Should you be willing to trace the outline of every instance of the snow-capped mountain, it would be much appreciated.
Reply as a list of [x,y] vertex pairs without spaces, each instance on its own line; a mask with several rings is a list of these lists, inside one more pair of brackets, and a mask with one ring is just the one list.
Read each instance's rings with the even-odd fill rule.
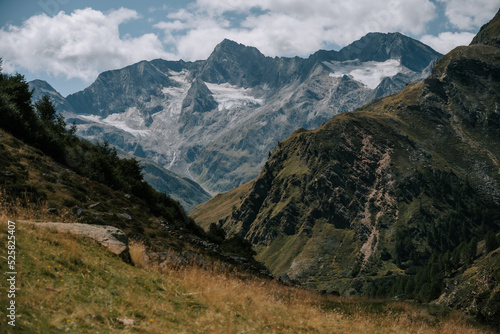
[[431,67],[441,55],[423,44],[399,33],[389,34],[371,33],[339,51],[319,51],[307,58],[267,58],[255,48],[225,40],[218,45],[207,60],[193,62],[156,60],[142,62],[117,70],[102,73],[93,84],[84,90],[68,96],[66,100],[71,107],[59,106],[68,121],[78,123],[78,135],[91,139],[103,139],[129,153],[150,159],[175,173],[191,178],[213,193],[229,190],[257,176],[268,155],[278,142],[299,128],[316,128],[336,114],[354,109],[373,99],[400,91],[408,83],[427,76]]

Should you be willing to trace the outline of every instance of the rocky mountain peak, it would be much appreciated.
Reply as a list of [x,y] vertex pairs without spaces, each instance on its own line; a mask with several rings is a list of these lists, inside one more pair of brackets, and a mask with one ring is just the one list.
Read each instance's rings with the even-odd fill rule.
[[259,50],[254,47],[250,47],[226,39],[217,45],[212,53],[207,60],[202,72],[201,77],[204,81],[214,83],[223,83],[227,82],[231,84],[246,87],[251,87],[260,83],[268,77],[268,67],[270,67],[270,58],[265,57]]
[[[414,72],[401,64],[399,56],[389,59],[390,48],[396,48],[397,42],[384,42],[391,34],[371,34],[366,40],[372,40],[362,49],[361,44],[347,57],[348,46],[341,55],[338,51],[319,51],[308,58],[267,57],[258,50],[227,39],[221,42],[207,59],[194,62],[155,60],[142,62],[120,69],[102,73],[94,83],[83,91],[68,96],[67,100],[75,111],[67,119],[78,122],[78,135],[106,140],[129,153],[149,158],[172,171],[195,180],[212,192],[226,191],[250,180],[257,175],[277,141],[282,140],[298,128],[316,128],[336,114],[352,110],[375,97],[385,96],[400,91],[409,83],[427,76],[427,72]],[[430,56],[425,66],[432,65],[438,56]],[[392,34],[395,40],[406,40],[402,35]],[[416,49],[413,59],[420,59],[420,49]],[[371,57],[366,54],[371,51],[380,53]],[[385,78],[394,78],[379,86]],[[372,43],[383,43],[387,45],[376,46]],[[88,118],[91,114],[98,118]]]
[[237,56],[250,56],[262,58],[265,57],[257,48],[245,45],[228,39],[225,39],[215,47],[214,50],[208,59],[213,58],[225,58],[223,57],[232,58],[237,58]]
[[428,46],[416,40],[398,33],[369,33],[360,39],[345,47],[339,51],[339,56],[340,60],[350,60],[357,59],[362,62],[369,61],[377,61],[382,62],[391,59],[396,59],[400,60],[401,64],[414,71],[422,72],[434,59],[438,58],[442,55]]
[[183,110],[190,108],[192,112],[206,112],[211,110],[217,107],[217,103],[214,99],[212,93],[206,85],[201,79],[197,78],[193,82],[189,90],[185,99],[183,100],[182,107]]
[[[500,232],[500,119],[498,110],[500,91],[500,61],[498,48],[493,46],[498,33],[496,19],[482,30],[481,45],[459,47],[442,57],[434,66],[432,76],[422,81],[407,84],[401,92],[373,102],[353,111],[337,115],[317,129],[296,131],[287,139],[279,142],[256,179],[215,198],[191,211],[191,217],[203,226],[215,223],[224,228],[228,234],[236,233],[242,235],[258,247],[258,256],[275,275],[286,275],[310,288],[340,292],[345,295],[364,294],[370,290],[376,295],[392,296],[404,293],[409,297],[429,301],[437,299],[445,292],[445,283],[456,284],[458,275],[469,269],[481,250],[477,243],[485,237],[485,231]],[[342,74],[340,65],[371,61],[381,62],[387,57],[398,57],[403,65],[410,60],[418,61],[437,53],[418,42],[397,34],[371,34],[340,52],[345,59],[356,57],[357,61],[324,61],[324,65],[333,70],[333,74]],[[498,279],[488,288],[480,301],[471,295],[454,296],[448,304],[478,305],[476,309],[486,318],[498,320],[498,313],[491,312],[491,305],[497,304]],[[450,254],[463,254],[470,257],[468,261],[459,261],[445,273],[438,269],[439,261],[450,258]],[[353,74],[334,77],[339,86],[351,84]],[[389,86],[399,83],[400,74],[384,81],[383,85]],[[483,278],[476,275],[474,284],[483,284]],[[425,51],[418,58],[410,50]],[[369,49],[373,57],[362,58]],[[423,287],[430,282],[435,286]]]
[[45,81],[37,79],[29,82],[28,84],[30,88],[33,92],[32,100],[35,102],[41,99],[45,95],[49,96],[49,97],[56,108],[59,112],[63,111],[68,112],[74,111],[72,107],[59,92],[56,91],[50,84]]
[[57,93],[55,89],[47,82],[43,80],[36,79],[28,83],[32,86],[37,88],[37,93],[41,93],[45,91],[48,92],[55,92]]
[[196,78],[191,85],[185,98],[182,103],[182,107],[181,120],[184,125],[178,130],[182,133],[186,129],[198,125],[200,114],[203,113],[208,112],[218,107],[218,104],[215,100],[211,91],[200,78]]

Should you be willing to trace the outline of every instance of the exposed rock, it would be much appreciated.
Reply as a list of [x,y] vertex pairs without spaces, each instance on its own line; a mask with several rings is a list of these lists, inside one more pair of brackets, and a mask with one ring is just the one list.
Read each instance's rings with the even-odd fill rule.
[[135,321],[132,319],[125,317],[121,317],[123,318],[117,318],[117,319],[122,325],[127,326],[133,326],[135,325]]
[[17,176],[14,172],[6,170],[0,172],[0,175],[3,176],[4,180],[7,180],[11,182],[15,182],[17,178]]
[[144,176],[144,180],[146,181],[159,191],[167,194],[171,197],[179,202],[188,213],[192,209],[197,205],[210,199],[211,197],[199,184],[188,178],[183,178],[172,172],[164,168],[155,163],[145,160],[141,160],[141,165],[143,166]]
[[10,171],[3,171],[2,170],[1,175],[8,177],[14,177],[15,175],[16,174]]
[[480,31],[474,38],[471,43],[471,45],[476,44],[492,45],[493,46],[500,47],[500,36],[498,33],[499,27],[498,29],[499,24],[500,10],[496,14],[495,18],[488,23],[481,27]]
[[[386,290],[402,277],[421,277],[434,251],[439,254],[452,253],[461,245],[483,237],[485,230],[499,231],[500,193],[500,133],[499,128],[500,64],[499,49],[491,45],[475,45],[455,49],[437,62],[429,78],[409,85],[400,93],[372,102],[359,109],[336,116],[315,130],[298,130],[287,139],[280,142],[269,156],[259,176],[252,181],[208,201],[191,211],[191,217],[205,228],[214,223],[223,227],[228,236],[239,234],[257,246],[259,259],[277,276],[285,274],[311,288],[322,290],[338,290],[342,295],[373,293],[384,284]],[[410,291],[411,298],[436,298],[436,293],[421,292]],[[355,87],[347,75],[339,79],[348,87]],[[479,298],[471,302],[472,295],[464,294],[464,303],[480,303]],[[494,281],[488,292],[498,290],[498,282]],[[500,294],[485,297],[497,302]],[[438,294],[441,286],[434,282],[434,288]],[[406,292],[403,287],[393,294]],[[482,299],[485,291],[477,290]],[[484,308],[478,312],[488,315]]]
[[445,291],[435,303],[439,305],[460,309],[476,317],[480,320],[496,327],[500,329],[500,249],[498,249],[480,258],[467,270],[464,273],[446,281]]
[[83,209],[78,207],[74,212],[74,214],[78,217],[80,217],[88,215],[88,212],[87,211]]
[[52,208],[48,208],[47,211],[48,213],[53,214],[57,214],[58,211],[57,208],[51,207]]
[[116,215],[119,216],[117,217],[128,220],[132,220],[132,218],[130,214],[126,213],[120,213]]
[[60,112],[64,111],[68,112],[73,111],[71,104],[49,84],[42,80],[33,80],[28,83],[30,88],[34,93],[32,97],[32,101],[39,101],[43,96],[48,95],[55,108]]
[[55,229],[61,232],[85,236],[90,238],[98,242],[102,245],[107,248],[113,253],[122,257],[128,257],[128,240],[125,234],[120,229],[110,226],[90,225],[86,224],[74,223],[46,222],[48,223],[33,223],[36,227],[45,228],[50,228]]

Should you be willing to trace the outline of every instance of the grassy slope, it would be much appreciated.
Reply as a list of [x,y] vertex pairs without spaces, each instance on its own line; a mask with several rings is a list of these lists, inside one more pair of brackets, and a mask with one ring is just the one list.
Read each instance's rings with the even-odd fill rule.
[[[29,333],[33,332],[46,333],[74,332],[87,333],[239,333],[246,332],[269,333],[454,333],[487,333],[492,331],[471,325],[457,313],[444,312],[436,307],[426,307],[398,302],[342,299],[328,296],[322,296],[299,289],[284,287],[272,281],[248,277],[244,279],[217,270],[188,267],[181,270],[151,268],[143,266],[143,248],[137,245],[131,247],[131,252],[137,266],[128,265],[89,239],[78,238],[48,230],[40,230],[26,224],[16,223],[18,281],[16,329],[12,330],[5,325],[5,308],[0,307],[1,333]],[[6,239],[6,220],[16,217],[5,216],[3,208],[0,214],[0,233],[3,245]],[[120,320],[124,318],[134,320],[134,326],[124,326]],[[0,305],[7,303],[6,294],[3,290],[0,297]],[[2,272],[6,263],[2,259]]]
[[[252,181],[239,187],[228,193],[218,195],[212,198],[211,200],[201,204],[191,211],[190,215],[194,218],[196,222],[207,230],[211,222],[215,222],[222,217],[226,217],[231,215],[233,207],[239,207],[246,193],[248,194],[252,186]],[[200,220],[197,219],[199,216]]]
[[[103,225],[112,225],[122,229],[128,235],[142,234],[151,246],[157,244],[161,247],[166,246],[180,250],[186,245],[159,232],[156,222],[159,218],[155,216],[136,198],[87,179],[58,164],[38,150],[27,145],[0,129],[0,196],[9,201],[14,200],[25,207],[38,206],[37,214],[32,219],[44,221],[63,221],[89,223]],[[130,219],[122,214],[130,215]]]

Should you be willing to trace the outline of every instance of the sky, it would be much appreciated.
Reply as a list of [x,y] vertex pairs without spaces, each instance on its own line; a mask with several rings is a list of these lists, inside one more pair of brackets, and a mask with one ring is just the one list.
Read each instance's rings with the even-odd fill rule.
[[148,0],[0,0],[0,56],[4,73],[22,73],[27,80],[40,79],[45,80],[64,96],[82,90],[91,84],[101,72],[124,67],[142,60],[162,59],[192,61],[207,58],[217,44],[225,38],[257,48],[266,56],[295,56],[306,57],[320,49],[338,50],[370,32],[400,32],[425,43],[444,54],[459,45],[468,45],[483,24],[487,23],[500,8],[500,0],[250,0],[216,0],[170,1]]

